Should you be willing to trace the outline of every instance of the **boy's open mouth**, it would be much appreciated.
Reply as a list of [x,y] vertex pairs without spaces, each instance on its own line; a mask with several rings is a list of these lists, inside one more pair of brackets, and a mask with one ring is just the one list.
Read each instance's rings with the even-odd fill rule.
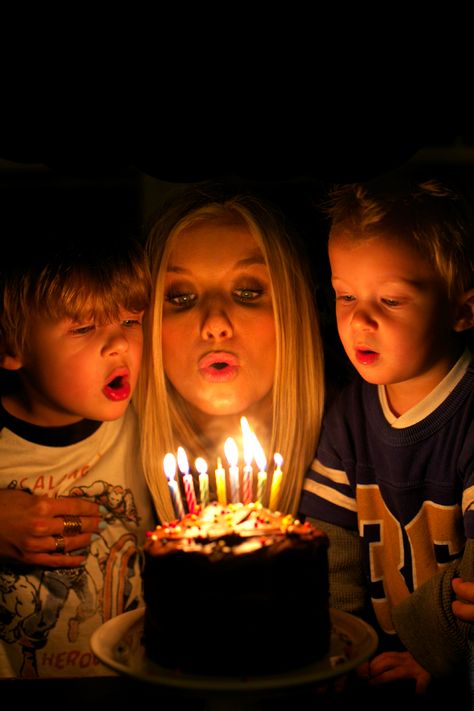
[[103,392],[107,399],[114,401],[120,401],[126,399],[130,396],[131,388],[128,380],[128,376],[122,375],[116,375],[107,383],[103,389]]

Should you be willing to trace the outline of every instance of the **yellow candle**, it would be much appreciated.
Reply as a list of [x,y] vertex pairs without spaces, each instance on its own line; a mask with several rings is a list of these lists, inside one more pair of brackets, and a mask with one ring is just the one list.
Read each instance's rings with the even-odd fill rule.
[[278,453],[274,453],[274,459],[276,467],[273,473],[271,488],[269,508],[273,511],[277,511],[278,509],[279,497],[281,485],[282,477],[282,473],[281,466],[283,462],[282,456]]
[[221,505],[225,506],[227,502],[226,499],[226,489],[225,470],[222,466],[222,462],[220,456],[217,459],[217,467],[215,470],[215,474],[217,493],[218,501]]

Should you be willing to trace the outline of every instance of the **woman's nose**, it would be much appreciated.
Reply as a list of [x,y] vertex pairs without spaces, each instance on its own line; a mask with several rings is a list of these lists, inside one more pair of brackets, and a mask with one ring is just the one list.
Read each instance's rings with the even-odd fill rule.
[[201,330],[201,337],[205,340],[221,340],[231,338],[234,331],[232,323],[228,314],[223,307],[212,307],[214,308],[209,308],[203,319]]

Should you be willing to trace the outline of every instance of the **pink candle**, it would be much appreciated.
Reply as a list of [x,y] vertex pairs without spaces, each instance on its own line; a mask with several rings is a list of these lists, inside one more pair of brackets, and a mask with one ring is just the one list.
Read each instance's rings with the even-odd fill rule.
[[239,497],[240,495],[238,457],[238,449],[234,439],[232,437],[228,437],[224,445],[225,454],[229,464],[229,474],[231,489],[231,501],[235,503],[239,502]]
[[252,439],[252,435],[250,427],[246,418],[242,416],[241,421],[241,425],[243,436],[243,453],[245,464],[243,470],[242,501],[246,504],[251,502],[253,498],[253,469],[251,464],[253,456]]
[[197,506],[197,502],[195,494],[193,479],[189,472],[189,467],[186,453],[182,447],[178,447],[177,457],[179,469],[183,475],[183,482],[187,504],[189,513],[194,513]]

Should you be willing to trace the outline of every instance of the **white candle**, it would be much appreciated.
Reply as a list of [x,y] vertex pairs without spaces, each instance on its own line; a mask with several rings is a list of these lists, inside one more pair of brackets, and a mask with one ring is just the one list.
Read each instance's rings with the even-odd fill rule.
[[217,459],[217,467],[215,470],[216,487],[217,491],[218,502],[223,506],[225,506],[227,502],[226,495],[226,489],[225,470],[222,466],[222,462],[220,456]]
[[246,504],[251,502],[253,498],[253,475],[252,460],[253,456],[252,435],[250,427],[246,418],[242,416],[241,421],[241,426],[243,437],[243,453],[245,464],[243,471],[242,502]]
[[195,462],[196,469],[199,473],[200,497],[200,502],[202,508],[206,507],[209,503],[209,478],[207,472],[208,467],[206,461],[202,457],[198,457]]
[[197,505],[197,502],[195,494],[193,478],[189,473],[189,467],[187,457],[183,447],[178,447],[177,456],[178,466],[183,476],[183,481],[187,503],[189,513],[194,513]]
[[224,447],[224,451],[229,464],[229,473],[231,489],[231,501],[236,504],[239,500],[239,478],[238,455],[238,448],[236,442],[232,437],[228,437],[225,442]]
[[267,477],[266,470],[266,459],[264,451],[255,434],[252,433],[254,457],[258,467],[257,484],[257,501],[263,505],[265,505],[265,497]]
[[185,513],[180,492],[178,483],[175,479],[176,469],[176,457],[171,453],[166,453],[163,464],[165,473],[167,477],[172,501],[176,517],[179,519],[183,518]]
[[273,473],[271,488],[269,508],[273,511],[278,510],[279,496],[281,485],[282,477],[282,473],[281,466],[283,462],[283,459],[280,453],[274,453],[274,459],[276,467]]

